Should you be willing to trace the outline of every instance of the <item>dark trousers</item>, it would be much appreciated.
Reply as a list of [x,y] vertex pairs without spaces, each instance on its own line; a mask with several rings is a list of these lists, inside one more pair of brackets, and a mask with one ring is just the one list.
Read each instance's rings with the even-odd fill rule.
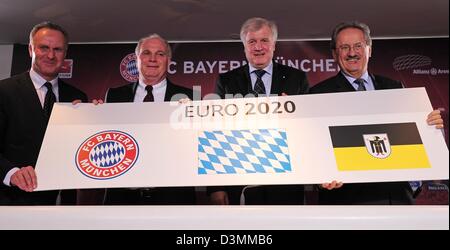
[[56,201],[59,191],[48,191],[30,192],[26,192],[21,190],[16,187],[2,187],[0,190],[0,205],[15,205],[19,206],[24,205],[56,205]]
[[196,205],[196,196],[194,187],[166,187],[164,188],[147,188],[137,189],[117,188],[107,189],[105,200],[105,205]]
[[230,205],[239,205],[242,193],[244,194],[245,200],[245,205],[304,205],[304,185],[264,185],[262,186],[258,186],[247,188],[244,191],[245,186],[229,186],[207,187],[207,193],[210,194],[216,191],[225,191],[227,194],[229,199]]
[[344,184],[344,186],[340,188],[332,190],[320,189],[319,192],[319,204],[324,205],[410,205],[414,204],[413,195],[412,190],[408,182],[385,182],[383,183],[354,183]]

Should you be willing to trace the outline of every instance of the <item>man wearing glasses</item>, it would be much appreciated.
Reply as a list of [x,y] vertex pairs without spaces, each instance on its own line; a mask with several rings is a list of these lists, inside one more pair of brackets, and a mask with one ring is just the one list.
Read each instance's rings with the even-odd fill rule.
[[[371,74],[368,71],[368,64],[372,49],[372,41],[370,35],[370,29],[366,24],[356,21],[339,23],[333,30],[331,41],[331,48],[333,57],[340,67],[340,71],[337,75],[319,83],[310,89],[310,93],[325,93],[338,92],[361,91],[402,88],[402,83],[382,76]],[[319,204],[339,204],[343,205],[358,204],[377,204],[381,205],[398,204],[413,204],[412,191],[408,182],[374,183],[368,183],[346,184],[341,187],[336,188],[336,185],[341,185],[341,183],[335,181],[331,183],[322,184],[319,193]],[[427,116],[427,124],[436,126],[436,128],[443,128],[443,121],[439,110],[434,110]]]

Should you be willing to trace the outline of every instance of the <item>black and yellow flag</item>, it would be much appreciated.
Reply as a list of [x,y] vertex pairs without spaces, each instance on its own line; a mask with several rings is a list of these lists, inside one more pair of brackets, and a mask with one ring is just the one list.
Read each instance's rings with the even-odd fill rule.
[[431,168],[426,152],[416,125],[415,123],[393,123],[391,124],[357,125],[347,126],[333,126],[329,127],[331,137],[337,164],[338,170],[342,171],[365,170],[409,169],[424,168]]

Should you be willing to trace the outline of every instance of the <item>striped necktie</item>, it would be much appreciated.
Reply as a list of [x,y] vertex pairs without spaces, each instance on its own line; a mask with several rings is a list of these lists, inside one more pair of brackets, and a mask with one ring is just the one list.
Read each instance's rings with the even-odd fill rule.
[[357,79],[353,82],[356,83],[358,86],[357,91],[366,91],[364,79],[360,78]]
[[266,73],[264,70],[257,70],[253,71],[256,74],[257,78],[257,79],[254,86],[254,92],[259,95],[263,95],[267,93],[266,92],[264,84],[262,80],[262,76]]

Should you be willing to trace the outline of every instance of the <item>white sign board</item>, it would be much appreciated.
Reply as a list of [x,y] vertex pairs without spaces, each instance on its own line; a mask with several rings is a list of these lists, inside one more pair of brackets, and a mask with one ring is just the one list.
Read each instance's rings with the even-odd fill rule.
[[37,164],[38,190],[114,187],[203,186],[227,185],[292,184],[322,183],[338,180],[344,183],[448,179],[448,151],[441,131],[426,124],[426,116],[433,110],[424,88],[404,89],[277,97],[195,101],[183,104],[174,102],[158,103],[119,103],[98,105],[88,104],[56,104],[46,133]]

